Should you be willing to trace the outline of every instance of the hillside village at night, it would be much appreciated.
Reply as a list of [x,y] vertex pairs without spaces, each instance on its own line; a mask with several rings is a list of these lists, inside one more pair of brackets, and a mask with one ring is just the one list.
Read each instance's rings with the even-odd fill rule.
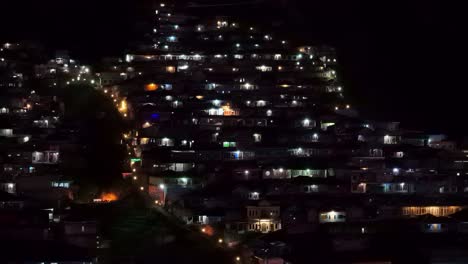
[[29,42],[3,43],[0,52],[0,238],[6,263],[155,263],[266,263],[468,263],[468,145],[447,135],[405,128],[397,121],[367,120],[346,96],[346,88],[340,76],[342,71],[336,50],[328,45],[311,45],[289,39],[270,29],[229,16],[220,16],[206,8],[192,4],[156,3],[144,40],[128,47],[119,57],[105,57],[95,65],[85,65],[66,51],[58,51],[51,57],[40,46]]

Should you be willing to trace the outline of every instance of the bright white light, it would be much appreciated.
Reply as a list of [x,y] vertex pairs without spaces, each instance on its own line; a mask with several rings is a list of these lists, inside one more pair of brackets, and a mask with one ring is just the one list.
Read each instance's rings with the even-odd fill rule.
[[159,187],[161,189],[165,189],[165,185],[164,184],[160,184]]
[[30,140],[29,136],[25,136],[23,139],[23,142],[28,142]]

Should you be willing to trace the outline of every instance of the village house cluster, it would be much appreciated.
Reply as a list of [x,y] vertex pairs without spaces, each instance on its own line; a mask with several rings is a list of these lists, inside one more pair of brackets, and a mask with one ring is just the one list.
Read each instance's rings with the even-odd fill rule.
[[[467,150],[443,134],[409,130],[401,127],[398,122],[388,122],[363,119],[344,95],[345,88],[340,81],[338,57],[334,49],[326,46],[309,46],[294,43],[273,33],[229,17],[199,17],[182,12],[172,5],[161,3],[154,11],[155,22],[146,42],[129,52],[120,61],[109,64],[99,75],[108,77],[102,89],[111,95],[124,116],[138,125],[123,138],[130,155],[132,172],[126,175],[154,199],[156,205],[162,205],[189,225],[199,225],[203,233],[208,225],[227,243],[236,244],[249,232],[267,233],[281,230],[292,233],[303,233],[318,230],[322,224],[334,223],[342,233],[355,232],[362,234],[382,231],[377,223],[391,219],[411,219],[411,225],[422,232],[467,231],[462,219],[447,218],[466,208],[466,195],[468,191]],[[424,218],[429,213],[435,218]]]
[[88,219],[71,218],[63,211],[74,198],[74,179],[66,173],[72,168],[83,166],[81,157],[74,155],[82,146],[77,142],[75,129],[63,125],[64,104],[56,94],[35,90],[39,87],[63,88],[66,83],[87,76],[91,76],[88,66],[82,66],[73,61],[65,52],[58,52],[56,57],[45,64],[44,53],[37,45],[22,43],[4,43],[0,49],[0,217],[2,221],[0,228],[1,241],[10,241],[4,252],[9,252],[13,255],[17,252],[22,252],[23,256],[17,254],[15,258],[31,261],[36,260],[32,252],[42,251],[42,254],[53,248],[53,252],[60,252],[43,258],[38,263],[48,260],[57,261],[67,252],[76,250],[74,254],[66,256],[85,263],[91,263],[92,258],[86,251],[77,247],[96,247],[96,223]]
[[[340,76],[341,70],[336,50],[326,45],[306,45],[293,41],[261,27],[226,16],[196,15],[196,11],[160,2],[151,14],[154,24],[143,41],[118,58],[105,58],[94,73],[90,66],[80,64],[62,50],[52,59],[45,59],[35,46],[13,43],[1,44],[0,54],[0,214],[11,216],[13,220],[0,227],[0,234],[54,243],[60,241],[82,248],[104,248],[96,222],[92,218],[68,213],[64,207],[73,201],[78,188],[69,170],[84,166],[75,126],[62,124],[66,109],[59,96],[42,91],[40,96],[34,87],[64,88],[72,84],[90,85],[109,98],[123,118],[133,127],[121,136],[125,149],[127,170],[121,176],[152,201],[152,206],[165,211],[229,248],[242,244],[252,234],[259,239],[245,246],[249,252],[238,256],[234,261],[249,263],[253,256],[260,260],[291,261],[291,251],[298,256],[307,255],[299,243],[319,245],[325,233],[334,238],[333,250],[337,252],[369,249],[369,238],[381,233],[401,232],[415,236],[431,234],[467,235],[468,231],[468,145],[452,140],[447,135],[406,129],[397,122],[364,119],[347,97]],[[77,251],[75,260],[85,263],[94,261],[88,254]],[[93,201],[97,204],[108,201],[98,193]],[[50,227],[60,228],[60,240],[57,235]],[[296,243],[292,239],[302,235],[307,236]],[[112,192],[112,200],[120,198]]]

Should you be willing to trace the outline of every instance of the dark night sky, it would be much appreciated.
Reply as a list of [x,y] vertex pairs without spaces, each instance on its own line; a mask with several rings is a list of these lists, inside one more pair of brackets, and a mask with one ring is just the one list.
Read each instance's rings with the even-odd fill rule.
[[[311,42],[324,42],[337,46],[343,67],[344,79],[350,97],[366,116],[404,121],[404,126],[449,132],[456,135],[468,135],[468,123],[465,116],[468,106],[465,102],[468,94],[465,79],[468,42],[464,39],[468,29],[463,7],[446,1],[367,1],[265,0],[267,8],[242,12],[253,18],[282,20],[293,29],[292,34]],[[144,0],[44,0],[40,1],[26,0],[0,2],[0,40],[28,39],[41,41],[49,48],[69,49],[78,58],[94,59],[99,54],[119,54],[135,36],[136,21],[141,21],[143,12],[150,1]]]

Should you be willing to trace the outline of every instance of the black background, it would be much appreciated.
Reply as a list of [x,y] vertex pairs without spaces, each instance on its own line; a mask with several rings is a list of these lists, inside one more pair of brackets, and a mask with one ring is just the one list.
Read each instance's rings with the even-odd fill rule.
[[[290,28],[293,35],[312,43],[324,42],[337,47],[343,68],[342,74],[347,95],[366,117],[402,121],[404,126],[417,129],[422,128],[435,132],[447,132],[455,136],[468,135],[466,93],[467,43],[465,37],[468,28],[463,5],[450,1],[370,1],[264,0],[259,8],[251,8],[247,5],[237,8],[228,7],[230,12],[241,12],[252,19],[282,21],[284,27]],[[0,4],[0,40],[6,41],[27,40],[38,40],[50,49],[68,49],[75,58],[90,62],[104,55],[119,55],[138,34],[136,30],[144,20],[153,2],[145,0],[61,0],[44,0],[40,1],[24,0],[2,0]]]

